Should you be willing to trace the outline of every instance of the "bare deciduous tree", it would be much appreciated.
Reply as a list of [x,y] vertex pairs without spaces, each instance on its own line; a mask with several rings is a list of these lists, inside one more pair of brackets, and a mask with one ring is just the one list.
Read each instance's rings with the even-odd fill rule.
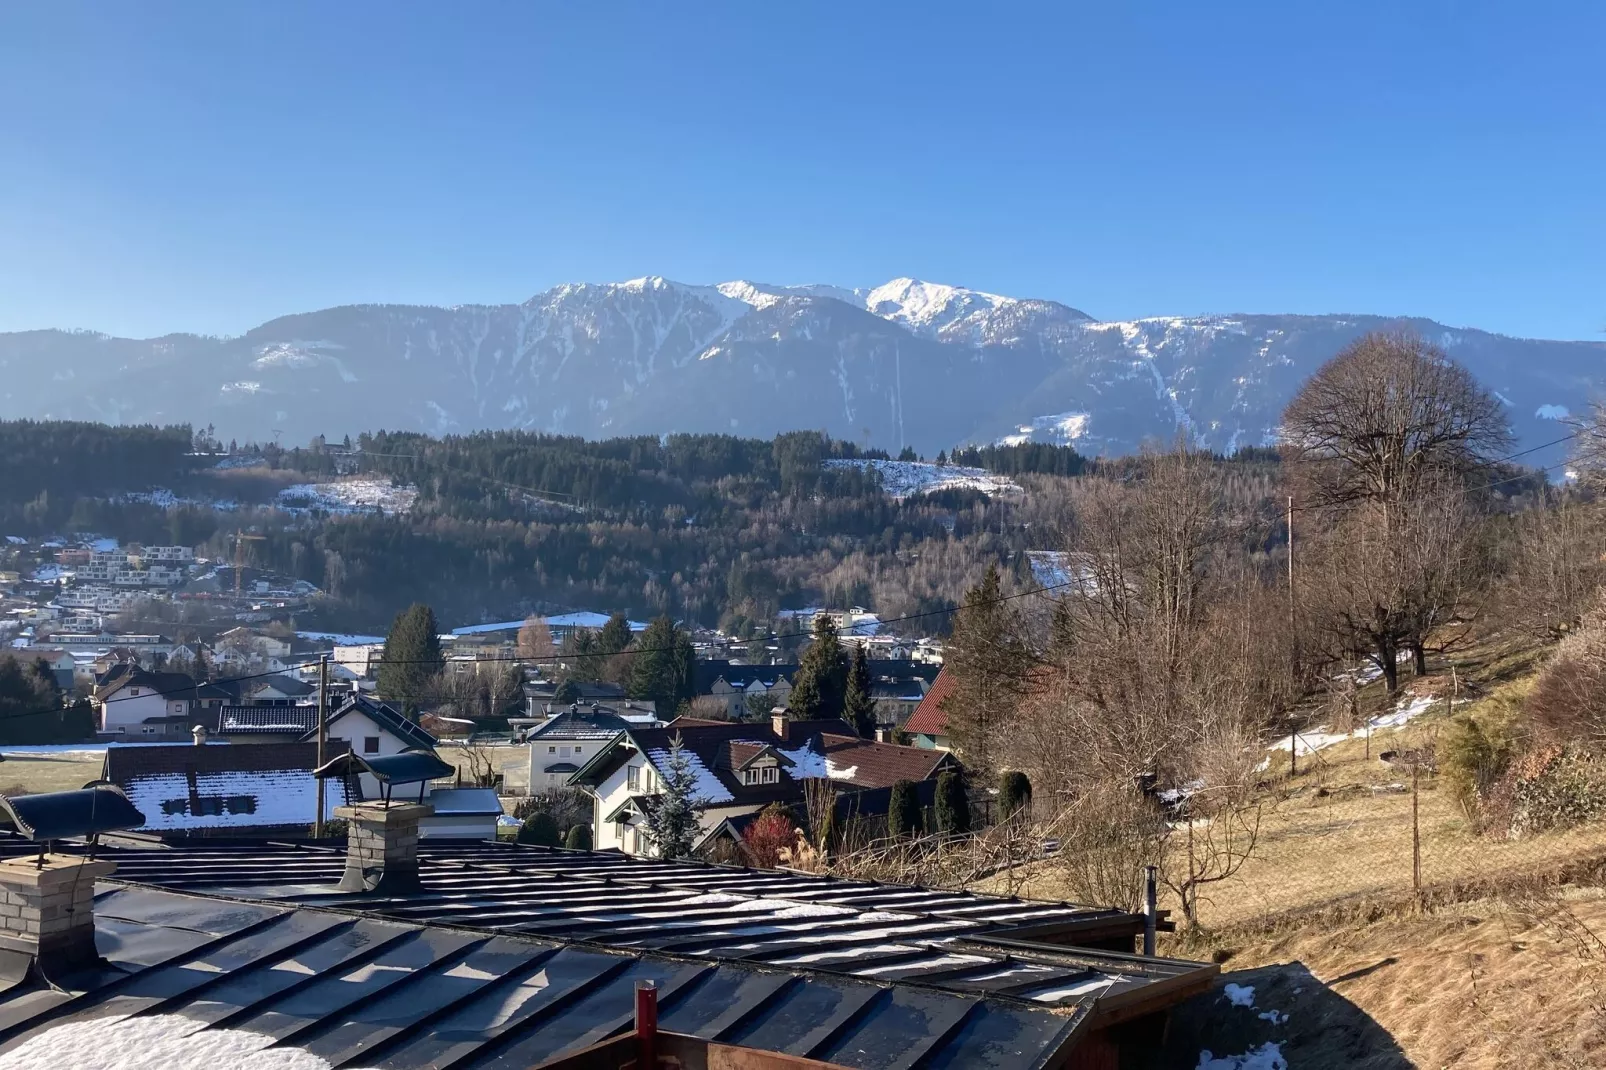
[[526,659],[539,661],[552,658],[557,653],[557,648],[552,638],[550,630],[544,619],[538,616],[532,615],[526,619],[517,634],[516,651],[518,657]]
[[1446,475],[1463,476],[1508,448],[1512,437],[1501,402],[1437,347],[1410,333],[1371,333],[1357,340],[1313,374],[1285,410],[1282,429],[1284,456],[1296,474],[1304,505],[1321,509],[1369,501],[1388,509],[1422,495],[1428,483],[1441,483]]

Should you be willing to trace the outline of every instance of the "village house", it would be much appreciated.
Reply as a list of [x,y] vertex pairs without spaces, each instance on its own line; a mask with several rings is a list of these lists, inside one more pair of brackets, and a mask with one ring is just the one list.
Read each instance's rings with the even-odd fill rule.
[[812,779],[829,779],[843,803],[850,796],[857,797],[851,809],[862,815],[884,814],[891,787],[900,780],[933,781],[941,770],[958,765],[950,756],[858,738],[841,720],[790,721],[779,714],[766,724],[709,722],[683,718],[661,728],[628,728],[603,747],[572,776],[569,783],[586,788],[593,796],[593,837],[596,850],[617,849],[634,856],[653,853],[645,832],[645,820],[654,797],[661,794],[674,738],[678,737],[696,779],[696,794],[701,803],[699,847],[717,834],[730,834],[748,817],[775,803],[802,805],[805,799],[805,783]]
[[[433,752],[437,744],[435,737],[390,704],[362,694],[351,694],[328,717],[326,739],[343,743],[355,754],[368,758],[390,756],[410,750],[425,750]],[[361,789],[364,798],[378,798],[380,785],[366,772],[361,778]],[[301,737],[306,741],[316,740],[316,724],[314,720],[312,729]]]
[[188,674],[151,671],[128,664],[110,673],[104,682],[93,691],[92,698],[98,732],[110,738],[133,741],[158,741],[188,738],[196,684]]
[[69,692],[74,688],[77,662],[71,651],[56,647],[25,647],[13,652],[20,662],[30,665],[37,661],[44,661],[49,667],[57,686],[64,692]]
[[654,716],[643,711],[622,711],[593,703],[584,706],[576,704],[549,718],[526,732],[524,737],[528,748],[528,786],[532,793],[564,787],[574,773],[611,740],[632,728],[652,728],[660,724]]
[[903,731],[911,737],[912,744],[917,747],[947,751],[952,749],[947,727],[948,714],[942,706],[953,692],[954,678],[945,667],[938,674],[932,685],[903,726]]

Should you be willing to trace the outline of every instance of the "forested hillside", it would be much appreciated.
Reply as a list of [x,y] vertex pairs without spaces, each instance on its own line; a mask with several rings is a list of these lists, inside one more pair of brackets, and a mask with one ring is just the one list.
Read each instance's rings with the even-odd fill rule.
[[[889,617],[950,608],[991,562],[1008,561],[1017,584],[1032,582],[1024,550],[1059,546],[1058,493],[1043,493],[1090,464],[1069,448],[1039,445],[975,449],[953,459],[1009,476],[1008,493],[990,494],[959,484],[894,498],[872,467],[838,463],[889,458],[813,432],[788,433],[769,440],[699,435],[590,440],[532,433],[492,432],[444,438],[381,432],[334,444],[318,439],[303,447],[212,442],[209,431],[70,423],[1,423],[0,529],[23,535],[91,533],[132,541],[198,544],[205,556],[231,559],[236,528],[264,535],[248,547],[250,564],[309,581],[328,592],[318,616],[332,627],[369,628],[414,601],[427,601],[453,622],[516,617],[530,610],[582,608],[650,616],[662,612],[736,630],[769,628],[778,609],[815,604],[864,606]],[[406,511],[286,509],[278,495],[290,487],[362,479],[417,487],[417,497]]]

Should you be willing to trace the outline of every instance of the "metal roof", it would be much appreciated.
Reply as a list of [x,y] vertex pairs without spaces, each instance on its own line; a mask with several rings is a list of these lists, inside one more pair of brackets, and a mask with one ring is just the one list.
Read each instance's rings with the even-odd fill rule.
[[[119,891],[103,880],[95,909],[104,953],[133,976],[54,992],[0,993],[0,1044],[68,1013],[179,1013],[217,1025],[261,1031],[343,1067],[528,1067],[628,1029],[634,980],[657,981],[663,1029],[856,1067],[1058,1067],[1086,1030],[1160,1010],[1210,985],[1215,966],[1029,941],[1032,934],[1084,942],[1124,935],[1128,947],[1138,919],[1122,911],[779,872],[495,843],[419,843],[420,892],[399,896],[336,892],[346,861],[345,850],[304,844],[200,841],[174,850],[107,844],[100,855],[118,862]],[[0,855],[27,851],[25,841],[0,835]]]
[[814,972],[571,944],[519,935],[488,934],[281,904],[203,898],[157,890],[100,884],[96,901],[97,942],[111,967],[59,978],[54,989],[26,979],[0,994],[0,1046],[8,1046],[57,1023],[122,1015],[181,1015],[195,1026],[254,1031],[343,1067],[430,1068],[528,1068],[630,1029],[635,981],[656,981],[661,1029],[858,1067],[946,1066],[1024,1068],[1052,1065],[1090,1022],[1090,1006],[1059,1012],[977,992],[964,995]]

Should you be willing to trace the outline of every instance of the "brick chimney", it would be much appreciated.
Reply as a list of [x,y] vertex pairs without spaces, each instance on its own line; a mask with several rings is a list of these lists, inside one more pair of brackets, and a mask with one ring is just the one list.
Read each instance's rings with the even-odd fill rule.
[[789,720],[787,713],[781,710],[774,710],[772,714],[772,733],[783,742],[787,740]]
[[334,816],[347,821],[347,862],[340,888],[345,891],[390,894],[408,894],[419,890],[417,843],[419,820],[434,814],[433,805],[423,803],[371,801],[334,808]]
[[192,736],[194,745],[199,746],[207,745],[208,731],[204,725],[197,724],[192,727]]
[[0,948],[32,954],[47,977],[97,962],[93,906],[96,879],[112,874],[117,867],[114,862],[48,853],[42,857],[17,857],[0,862]]

